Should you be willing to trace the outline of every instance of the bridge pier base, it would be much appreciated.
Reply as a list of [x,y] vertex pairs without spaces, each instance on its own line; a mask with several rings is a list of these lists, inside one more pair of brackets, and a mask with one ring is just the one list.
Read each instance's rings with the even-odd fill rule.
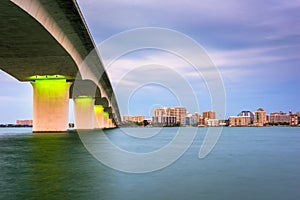
[[104,112],[103,115],[103,128],[109,128],[109,114],[106,112]]
[[69,99],[69,91],[70,83],[63,79],[38,79],[31,83],[33,87],[33,132],[67,132],[68,128],[68,121]]
[[95,117],[94,110],[94,100],[92,97],[86,96],[81,96],[74,98],[74,115],[75,125],[75,129],[80,130],[90,130],[94,129],[94,115]]
[[101,105],[94,105],[95,121],[95,128],[104,128],[104,115],[103,117],[104,107]]
[[113,128],[113,125],[112,120],[113,119],[109,118],[109,125],[108,123],[109,128]]

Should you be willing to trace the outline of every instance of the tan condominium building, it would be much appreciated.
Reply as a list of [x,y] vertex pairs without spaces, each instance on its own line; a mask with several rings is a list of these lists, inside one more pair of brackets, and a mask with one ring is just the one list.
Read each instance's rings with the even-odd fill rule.
[[274,112],[270,113],[269,120],[270,123],[282,123],[284,122],[289,123],[290,121],[290,116],[285,113],[281,111],[279,112]]
[[205,119],[216,119],[216,113],[213,111],[207,111],[202,113],[202,117]]
[[249,116],[233,116],[229,117],[229,125],[232,126],[250,126],[251,124],[251,117]]
[[154,117],[158,118],[163,117],[172,117],[172,119],[175,119],[176,123],[183,123],[184,118],[187,116],[187,112],[186,108],[182,107],[177,107],[175,106],[171,108],[166,107],[160,108],[155,109],[154,112]]
[[267,121],[266,112],[261,108],[259,108],[254,114],[254,126],[263,126],[265,125]]
[[122,116],[122,121],[125,122],[143,122],[145,119],[145,117],[143,116]]
[[201,119],[200,124],[208,126],[208,120],[212,119],[216,119],[216,113],[213,111],[210,110],[202,113],[202,121]]

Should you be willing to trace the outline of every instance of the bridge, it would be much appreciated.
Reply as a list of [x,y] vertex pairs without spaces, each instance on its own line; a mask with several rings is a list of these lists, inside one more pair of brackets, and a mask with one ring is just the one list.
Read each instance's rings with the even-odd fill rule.
[[[33,132],[64,132],[68,130],[69,97],[74,100],[74,111],[75,129],[114,128],[121,122],[120,115],[117,103],[110,81],[98,54],[96,47],[78,6],[75,0],[2,0],[0,8],[0,69],[14,77],[18,80],[24,82],[30,82],[33,87]],[[92,60],[86,61],[87,57],[92,58]]]

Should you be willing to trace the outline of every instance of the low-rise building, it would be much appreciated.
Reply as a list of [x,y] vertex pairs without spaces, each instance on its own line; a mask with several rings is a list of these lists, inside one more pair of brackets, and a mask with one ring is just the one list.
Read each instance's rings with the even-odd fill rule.
[[133,116],[126,115],[122,116],[122,122],[126,123],[131,122],[136,122],[140,123],[138,122],[142,122],[146,119],[144,118],[146,117],[142,116],[137,115],[139,116]]
[[285,113],[281,111],[279,112],[274,112],[270,113],[268,121],[270,124],[287,123],[286,124],[290,123],[290,116]]
[[223,119],[224,120],[219,120],[219,126],[229,126],[229,120]]
[[188,114],[185,118],[184,116],[183,124],[181,125],[186,126],[198,126],[198,120],[197,116],[189,114],[189,116]]
[[219,120],[217,119],[207,119],[206,122],[207,126],[213,127],[218,126],[219,126]]
[[172,116],[155,116],[153,117],[152,118],[152,125],[161,126],[173,126],[177,124],[177,122],[176,117]]
[[289,114],[290,118],[290,123],[289,121],[290,126],[298,126],[298,122],[299,124],[298,119],[298,115],[297,114],[293,114],[290,110]]
[[251,120],[251,123],[253,123],[254,119],[254,114],[250,111],[243,111],[236,116],[249,116]]
[[233,116],[229,117],[229,125],[234,127],[237,126],[250,126],[251,124],[251,116]]
[[32,126],[33,124],[33,120],[16,120],[16,125],[25,126]]

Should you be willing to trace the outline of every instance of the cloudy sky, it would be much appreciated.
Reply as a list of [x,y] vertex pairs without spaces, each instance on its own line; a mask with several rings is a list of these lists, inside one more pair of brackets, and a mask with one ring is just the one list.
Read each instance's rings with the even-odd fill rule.
[[[148,1],[140,0],[77,0],[95,42],[100,48],[100,53],[106,49],[101,49],[101,44],[108,40],[116,34],[133,29],[149,27],[158,27],[176,31],[197,42],[205,51],[219,70],[225,87],[227,116],[238,114],[242,110],[249,110],[254,111],[260,107],[264,108],[268,113],[281,110],[287,112],[291,109],[295,111],[300,111],[300,94],[299,90],[300,74],[300,0],[294,0],[285,1],[279,0],[229,0],[225,1],[207,0],[167,0],[163,1],[155,0]],[[124,96],[124,87],[131,85],[132,90],[126,106],[120,106],[121,114],[140,114],[148,116],[153,107],[165,105],[169,106],[183,104],[179,99],[185,97],[190,98],[183,92],[177,92],[170,86],[161,84],[159,80],[167,80],[170,85],[177,83],[179,90],[184,90],[181,86],[187,82],[197,99],[199,105],[197,109],[190,105],[182,105],[188,107],[191,112],[201,112],[211,108],[211,100],[209,90],[203,77],[193,70],[192,66],[177,55],[157,49],[141,49],[121,56],[109,66],[108,71],[111,81],[117,92],[117,97],[121,100]],[[1,89],[0,94],[0,123],[13,122],[18,118],[32,118],[32,89],[29,83],[20,83],[3,72],[0,72]],[[151,83],[141,81],[142,77],[151,77],[155,80]],[[170,77],[170,73],[177,73],[185,81],[178,81],[175,74]],[[118,45],[127,45],[125,41]],[[157,68],[157,73],[152,72]]]

